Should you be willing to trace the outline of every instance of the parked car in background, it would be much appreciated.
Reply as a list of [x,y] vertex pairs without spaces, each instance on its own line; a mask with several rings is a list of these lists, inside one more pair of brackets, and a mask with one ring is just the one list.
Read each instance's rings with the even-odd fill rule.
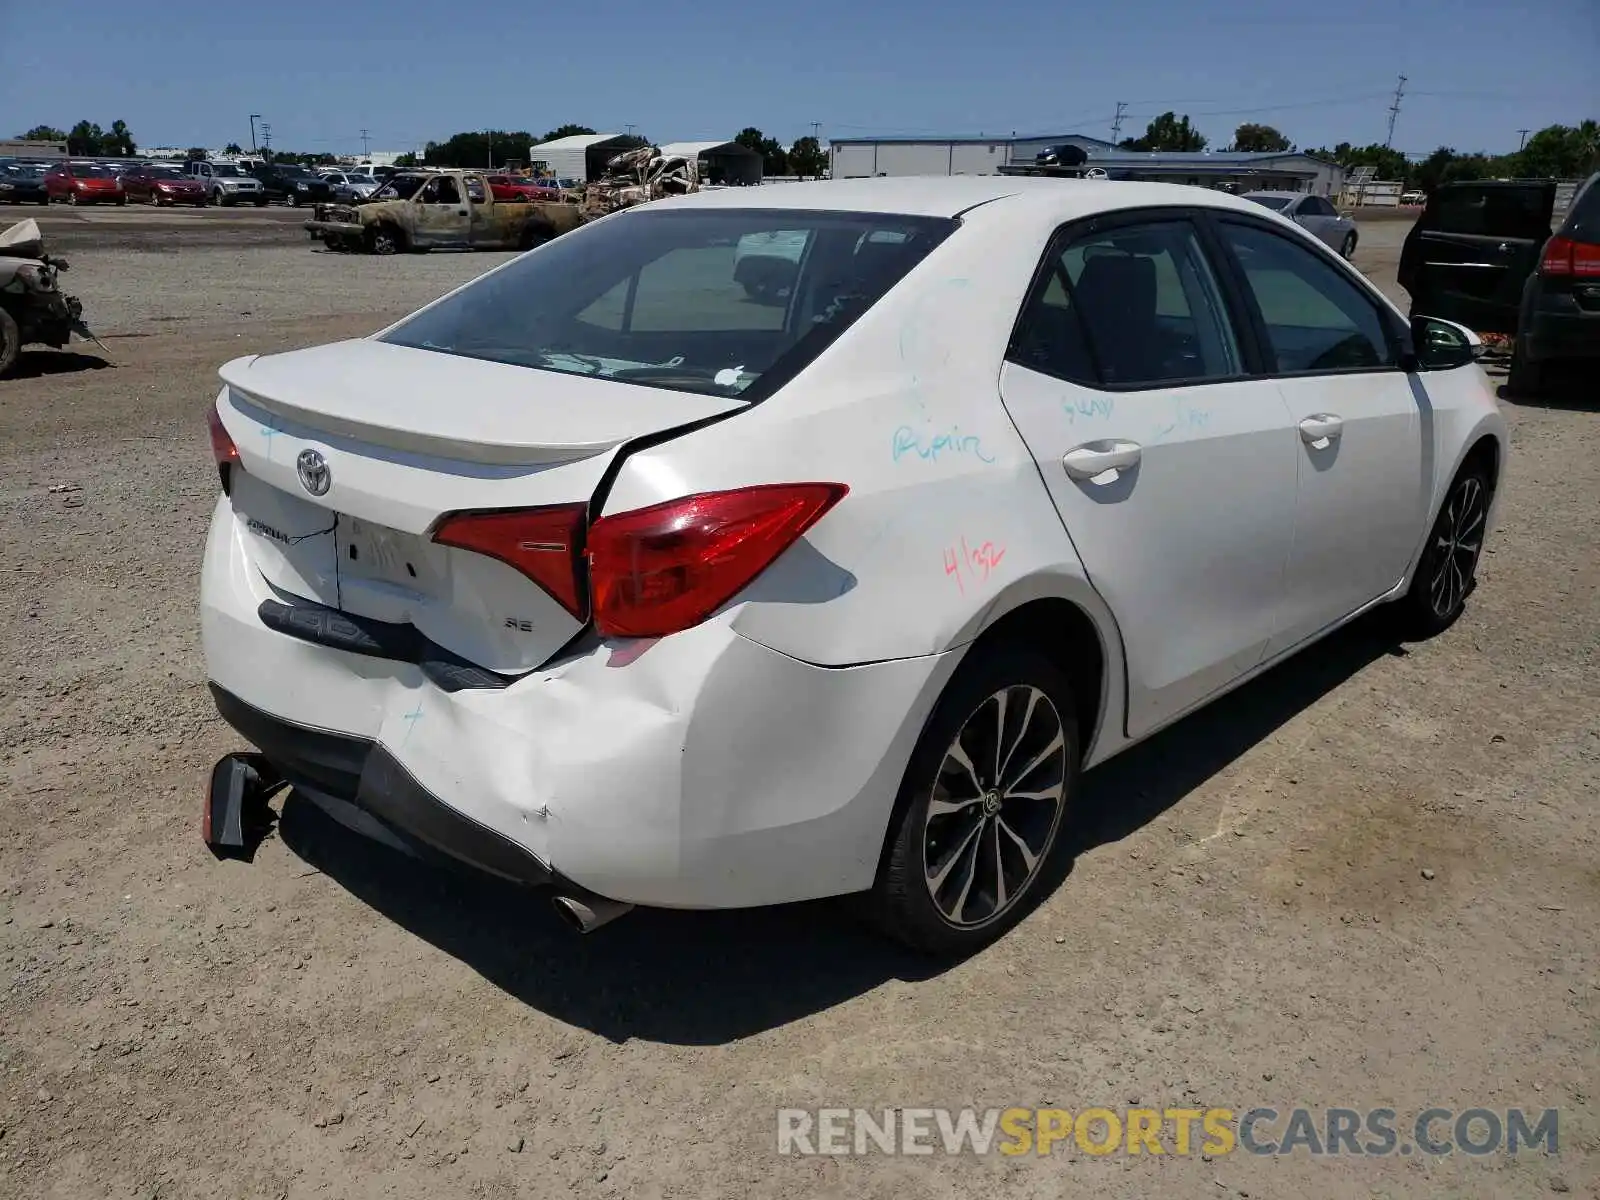
[[208,201],[205,186],[198,180],[186,174],[181,166],[168,164],[139,164],[122,175],[123,188],[130,200],[155,205],[189,205],[203,208]]
[[282,201],[294,207],[328,201],[333,198],[333,187],[309,168],[300,164],[274,163],[255,168],[252,173],[261,184],[269,202]]
[[193,161],[186,164],[185,171],[189,176],[200,181],[206,192],[208,203],[220,207],[231,206],[247,201],[261,207],[268,205],[268,198],[262,184],[235,164],[223,162]]
[[50,169],[45,176],[45,186],[51,200],[63,200],[72,205],[107,203],[126,205],[126,196],[117,175],[99,164],[63,162]]
[[1274,210],[1303,227],[1347,259],[1351,258],[1359,241],[1355,221],[1343,215],[1326,199],[1316,195],[1286,192],[1258,191],[1243,193],[1242,197]]
[[[1374,285],[1315,237],[1236,197],[1164,184],[968,177],[868,179],[698,193],[633,208],[556,237],[373,336],[227,362],[209,423],[221,483],[199,580],[205,669],[219,714],[261,754],[225,756],[210,776],[211,836],[236,826],[217,814],[285,780],[344,821],[552,892],[569,921],[587,930],[638,905],[731,909],[856,893],[883,930],[924,951],[970,953],[1024,917],[1102,816],[1084,803],[1080,775],[1382,604],[1418,637],[1441,633],[1461,614],[1496,507],[1507,432],[1468,329],[1423,317],[1409,322]],[[786,306],[752,307],[734,270],[742,238],[777,247],[804,241]]]
[[1403,206],[1420,206],[1426,203],[1426,194],[1419,190],[1404,192],[1399,199],[1399,203]]
[[560,200],[562,196],[561,190],[547,181],[526,177],[502,174],[487,175],[487,181],[496,200]]
[[14,205],[25,204],[48,205],[50,199],[45,180],[47,169],[43,165],[24,163],[0,163],[0,202]]
[[1553,180],[1456,182],[1441,185],[1428,198],[1426,206],[1404,240],[1397,273],[1398,282],[1411,296],[1411,314],[1432,316],[1458,322],[1480,333],[1515,334],[1527,281],[1539,266],[1541,250],[1550,236],[1556,189]]
[[1551,368],[1569,364],[1589,364],[1595,377],[1600,380],[1600,172],[1580,186],[1563,221],[1542,248],[1537,268],[1524,284],[1508,385],[1512,393],[1535,394],[1545,386]]
[[345,203],[355,203],[370,197],[380,187],[380,181],[371,176],[351,171],[333,170],[319,171],[319,176],[328,183],[331,189],[331,198],[335,201]]

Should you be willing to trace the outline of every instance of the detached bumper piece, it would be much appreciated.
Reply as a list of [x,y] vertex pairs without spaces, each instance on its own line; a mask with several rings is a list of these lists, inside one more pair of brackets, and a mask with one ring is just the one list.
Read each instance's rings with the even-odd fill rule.
[[257,757],[284,782],[352,804],[422,849],[510,881],[528,886],[563,885],[549,867],[521,846],[455,810],[426,789],[382,746],[371,740],[304,727],[263,712],[213,683],[210,687],[217,709],[225,721],[262,752],[257,756],[228,756],[214,768],[209,812],[221,791],[226,826],[226,797],[237,782],[246,798],[252,785],[247,774],[231,764],[246,762],[258,773]]

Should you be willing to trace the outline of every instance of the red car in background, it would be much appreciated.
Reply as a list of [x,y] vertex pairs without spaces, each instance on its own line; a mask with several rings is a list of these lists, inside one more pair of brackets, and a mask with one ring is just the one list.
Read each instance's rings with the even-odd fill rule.
[[532,201],[559,201],[562,197],[561,189],[534,178],[500,174],[488,176],[488,182],[495,201],[527,200]]
[[186,175],[182,168],[176,165],[154,164],[141,164],[131,168],[121,176],[122,187],[128,199],[145,202],[156,206],[186,204],[204,208],[208,202],[204,184],[199,180]]
[[107,202],[125,206],[127,198],[119,178],[107,168],[96,164],[66,162],[53,168],[45,175],[45,188],[51,200],[63,199],[74,205]]

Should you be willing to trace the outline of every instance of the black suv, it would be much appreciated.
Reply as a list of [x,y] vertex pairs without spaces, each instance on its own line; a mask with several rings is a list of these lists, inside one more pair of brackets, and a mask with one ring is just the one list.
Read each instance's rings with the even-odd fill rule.
[[1508,386],[1513,393],[1534,394],[1545,386],[1548,369],[1552,364],[1600,359],[1600,172],[1580,186],[1561,225],[1544,245],[1536,271],[1524,285]]
[[305,166],[298,164],[266,164],[253,170],[252,174],[261,183],[269,201],[285,201],[293,207],[332,200],[332,186]]

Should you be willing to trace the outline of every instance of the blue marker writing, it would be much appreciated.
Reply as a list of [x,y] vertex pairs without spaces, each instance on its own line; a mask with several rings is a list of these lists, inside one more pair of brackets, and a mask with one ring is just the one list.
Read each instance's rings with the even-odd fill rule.
[[986,463],[995,463],[995,457],[985,453],[977,436],[960,434],[959,427],[952,427],[951,432],[938,434],[925,443],[922,436],[909,426],[901,426],[895,430],[892,443],[892,459],[897,463],[906,452],[913,452],[924,461],[937,461],[941,452],[957,454],[969,453]]

